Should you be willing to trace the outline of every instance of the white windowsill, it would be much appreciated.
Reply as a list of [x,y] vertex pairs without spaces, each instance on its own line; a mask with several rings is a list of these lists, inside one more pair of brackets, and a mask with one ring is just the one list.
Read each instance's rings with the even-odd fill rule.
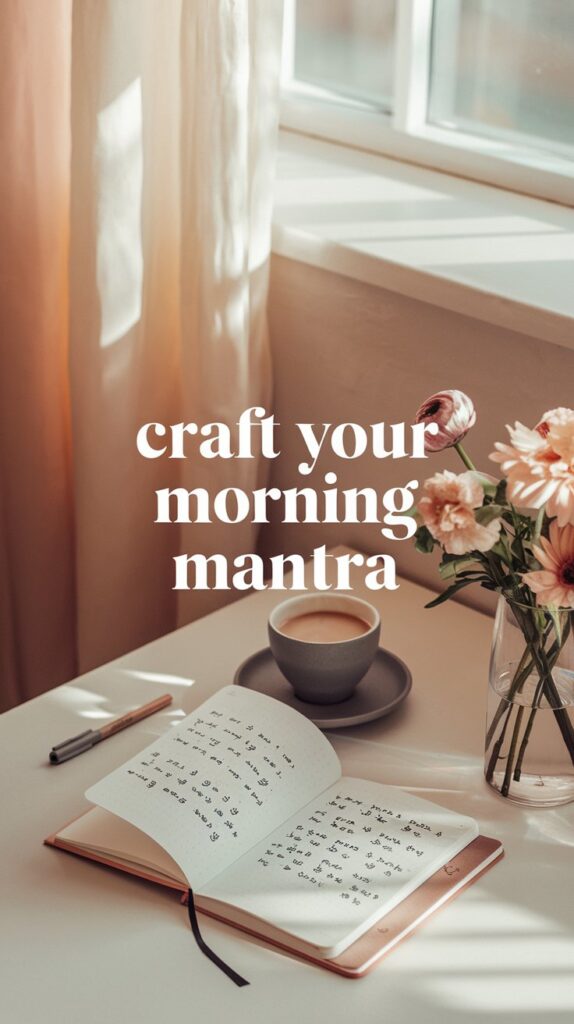
[[574,349],[574,209],[291,132],[281,131],[277,172],[272,248],[275,253],[538,338]]

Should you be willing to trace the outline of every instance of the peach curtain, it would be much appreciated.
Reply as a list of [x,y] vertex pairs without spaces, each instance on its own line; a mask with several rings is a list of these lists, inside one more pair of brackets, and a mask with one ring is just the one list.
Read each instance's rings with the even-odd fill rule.
[[251,526],[179,528],[154,524],[155,489],[169,485],[252,486],[260,466],[226,463],[208,474],[198,462],[145,461],[136,453],[135,436],[141,423],[222,420],[233,425],[243,407],[269,402],[265,307],[277,114],[281,0],[58,0],[6,0],[0,8],[0,228],[0,638],[1,704],[7,706],[101,663],[211,609],[229,594],[174,593],[172,555],[197,550],[254,550]]

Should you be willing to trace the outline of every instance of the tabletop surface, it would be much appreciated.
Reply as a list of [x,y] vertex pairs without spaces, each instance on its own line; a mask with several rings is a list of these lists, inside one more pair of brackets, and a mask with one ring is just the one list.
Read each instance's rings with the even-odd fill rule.
[[[574,900],[572,889],[574,805],[549,809],[522,809],[495,795],[483,781],[482,757],[491,618],[452,602],[429,611],[423,608],[431,592],[404,580],[395,592],[365,590],[361,568],[353,573],[354,592],[380,607],[383,645],[398,654],[411,668],[414,686],[408,700],[394,715],[366,725],[327,733],[342,762],[344,773],[399,786],[477,819],[483,833],[503,840],[506,857],[361,980],[346,979],[286,957],[204,917],[201,929],[216,951],[252,984],[239,990],[202,956],[194,942],[176,894],[45,847],[42,839],[88,807],[84,791],[232,679],[236,666],[252,652],[266,645],[266,622],[270,609],[290,594],[260,591],[11,711],[0,717],[0,756],[2,760],[2,812],[0,998],[2,1024],[148,1024],[198,1021],[273,1022],[328,1020],[330,1024],[384,1020],[396,1024],[456,1024],[572,1021],[574,1006]],[[174,694],[174,705],[60,766],[48,766],[47,755],[52,744],[148,701],[164,692]]]

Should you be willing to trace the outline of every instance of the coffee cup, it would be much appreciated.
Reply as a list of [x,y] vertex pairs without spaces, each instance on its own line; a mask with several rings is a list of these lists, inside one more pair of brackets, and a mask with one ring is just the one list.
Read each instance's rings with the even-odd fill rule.
[[281,671],[292,686],[296,697],[304,701],[323,705],[344,701],[350,697],[372,663],[378,648],[380,633],[380,617],[377,609],[364,600],[350,595],[317,593],[293,597],[274,607],[268,621],[268,632],[271,651]]

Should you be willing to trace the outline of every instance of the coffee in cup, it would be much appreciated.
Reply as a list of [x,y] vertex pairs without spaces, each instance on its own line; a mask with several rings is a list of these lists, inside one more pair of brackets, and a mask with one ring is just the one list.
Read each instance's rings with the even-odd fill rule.
[[305,701],[320,704],[336,703],[348,699],[371,665],[378,648],[380,632],[380,618],[377,610],[367,602],[350,595],[332,594],[310,594],[286,600],[276,607],[270,615],[268,628],[271,651],[281,671],[293,687],[296,697]]
[[279,624],[278,629],[283,635],[308,642],[321,643],[329,643],[349,640],[368,632],[369,628],[368,623],[356,616],[345,612],[325,611],[311,611],[296,615]]

